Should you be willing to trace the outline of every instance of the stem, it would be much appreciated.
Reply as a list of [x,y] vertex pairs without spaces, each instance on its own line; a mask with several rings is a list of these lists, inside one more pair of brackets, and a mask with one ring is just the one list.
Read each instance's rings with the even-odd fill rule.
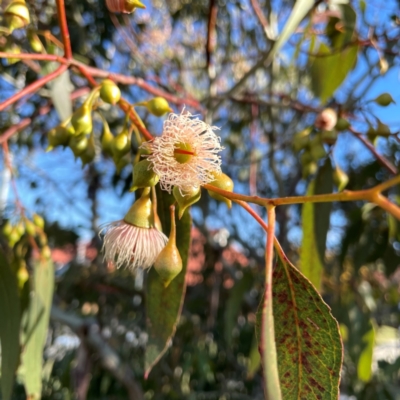
[[121,109],[126,112],[129,117],[145,138],[150,141],[154,139],[152,135],[145,127],[142,122],[138,119],[136,114],[128,102],[122,98],[121,99],[118,103]]
[[22,98],[27,95],[35,92],[48,83],[63,73],[68,67],[65,65],[61,65],[58,69],[34,82],[0,104],[0,111],[4,110],[9,106],[16,102]]
[[59,25],[62,38],[64,46],[64,54],[66,59],[71,59],[72,57],[72,51],[71,47],[70,36],[67,23],[65,9],[65,5],[64,0],[56,0]]
[[379,193],[378,192],[372,201],[383,209],[391,214],[400,221],[400,208],[396,205],[387,199],[386,197]]
[[261,335],[262,357],[262,361],[264,372],[264,379],[266,398],[269,400],[281,400],[281,395],[277,359],[277,355],[275,339],[274,324],[272,290],[273,260],[274,233],[275,229],[275,207],[270,205],[267,209],[268,215],[268,227],[266,247],[265,264],[265,290],[262,317],[262,330]]
[[15,53],[0,52],[0,58],[13,58],[23,60],[27,60],[48,61],[54,61],[65,64],[69,64],[68,60],[67,60],[63,57],[51,54],[45,54],[17,53],[13,54]]

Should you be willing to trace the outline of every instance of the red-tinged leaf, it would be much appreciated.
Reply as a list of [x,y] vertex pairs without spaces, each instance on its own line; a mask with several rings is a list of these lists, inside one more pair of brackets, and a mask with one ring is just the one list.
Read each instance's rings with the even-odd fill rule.
[[[338,325],[327,306],[309,280],[302,275],[299,270],[290,263],[284,254],[279,254],[279,258],[274,271],[273,280],[273,301],[275,332],[277,351],[279,376],[282,394],[282,398],[286,400],[314,399],[323,400],[337,400],[339,392],[340,373],[342,362],[342,345]],[[258,312],[258,325],[260,322],[261,306]]]
[[33,271],[33,282],[29,305],[22,319],[23,329],[22,342],[24,345],[24,350],[22,354],[22,363],[19,372],[23,381],[28,398],[37,399],[41,398],[42,383],[43,351],[47,335],[54,288],[54,267],[52,261],[35,261]]
[[0,252],[0,321],[1,365],[1,385],[2,399],[7,400],[11,399],[12,391],[14,383],[14,377],[19,363],[20,351],[19,335],[20,325],[20,301],[18,293],[18,286],[16,277],[4,256]]
[[[146,297],[147,319],[146,317],[147,330],[149,337],[145,352],[145,378],[147,378],[153,367],[165,353],[174,334],[180,317],[186,288],[185,279],[190,243],[191,219],[189,212],[187,210],[181,219],[176,221],[177,234],[176,241],[182,260],[183,268],[180,274],[165,288],[156,271],[153,269],[149,270],[146,292]],[[174,198],[166,192],[158,191],[157,194],[159,216],[163,226],[163,230],[168,236],[170,228],[169,206],[174,203]]]

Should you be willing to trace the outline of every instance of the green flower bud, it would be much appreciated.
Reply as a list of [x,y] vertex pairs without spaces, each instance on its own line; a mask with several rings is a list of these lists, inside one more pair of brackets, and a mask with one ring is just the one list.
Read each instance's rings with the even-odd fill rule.
[[46,246],[43,247],[41,251],[41,256],[46,259],[50,259],[51,257],[51,251],[50,247],[46,245]]
[[32,219],[33,217],[33,222],[36,226],[42,230],[44,229],[45,224],[44,220],[41,216],[37,214],[33,214]]
[[337,187],[339,192],[343,190],[347,185],[349,181],[349,178],[347,174],[338,166],[337,165],[333,173],[333,179]]
[[30,23],[30,16],[29,11],[24,0],[13,0],[7,7],[4,12],[6,23],[8,27],[11,32],[15,29],[23,28]]
[[[224,173],[220,173],[218,174],[214,173],[214,175],[215,179],[209,184],[223,190],[230,191],[228,192],[233,192],[234,184],[231,178],[225,174]],[[208,190],[209,195],[213,198],[220,201],[224,202],[228,207],[229,208],[231,208],[232,204],[231,200],[230,200],[223,196],[217,193],[210,190]]]
[[15,244],[20,240],[21,236],[18,232],[16,228],[17,227],[13,227],[9,236],[8,235],[8,240],[10,247],[14,247]]
[[69,146],[74,154],[75,158],[81,155],[87,148],[89,142],[86,136],[74,136],[70,138],[69,142]]
[[25,227],[27,234],[31,236],[35,236],[36,234],[36,229],[35,225],[32,221],[28,220],[25,220]]
[[119,88],[118,87],[112,80],[107,79],[102,82],[100,92],[100,96],[103,101],[110,104],[114,105],[119,101],[121,97],[121,93]]
[[156,97],[144,103],[142,103],[147,109],[150,113],[158,117],[160,117],[166,114],[167,113],[172,111],[167,101],[162,97]]
[[114,137],[110,130],[109,126],[106,120],[104,118],[103,120],[103,129],[101,141],[101,145],[103,152],[107,155],[111,156],[112,154],[112,144]]
[[376,134],[379,136],[383,137],[387,137],[391,135],[391,133],[390,129],[387,124],[382,123],[378,118],[378,122],[376,130]]
[[151,162],[145,159],[139,162],[134,166],[133,171],[133,183],[130,191],[134,191],[139,188],[152,187],[157,184],[159,180],[159,176],[153,171]]
[[[17,55],[21,53],[21,51],[20,47],[16,44],[11,42],[9,38],[8,37],[4,50],[5,52]],[[7,59],[7,63],[10,65],[14,64],[19,61],[20,61],[20,59],[16,57],[17,58],[9,58]]]
[[71,119],[71,123],[74,129],[76,136],[83,135],[91,134],[93,127],[91,111],[91,106],[85,103],[74,112]]
[[111,143],[111,148],[113,156],[118,157],[118,159],[122,157],[129,152],[130,148],[130,135],[127,129],[123,129],[118,135],[114,137]]
[[8,238],[11,234],[13,227],[10,222],[11,221],[7,221],[3,227],[2,231],[4,235],[4,236]]
[[314,161],[318,161],[320,159],[325,157],[327,153],[321,140],[321,137],[317,136],[310,142],[310,152],[311,156]]
[[93,133],[89,138],[88,143],[86,148],[79,156],[82,162],[83,166],[93,161],[96,155],[96,152],[94,138]]
[[318,166],[316,162],[312,161],[306,164],[302,164],[302,175],[305,180],[309,175],[312,175],[316,173],[318,168]]
[[309,127],[300,132],[296,133],[293,138],[293,147],[295,151],[299,151],[304,148],[307,147],[310,141],[310,137],[309,136],[313,128]]
[[338,135],[337,131],[336,130],[332,130],[330,131],[323,131],[321,134],[321,138],[323,142],[329,144],[333,144],[336,142]]
[[391,103],[395,103],[394,99],[392,97],[389,93],[383,93],[374,99],[374,102],[377,103],[377,104],[385,107],[390,105]]
[[153,205],[150,196],[150,188],[145,188],[140,198],[134,203],[125,216],[124,219],[125,222],[138,227],[143,228],[150,228],[154,227],[154,214]]
[[345,119],[340,117],[337,122],[335,126],[335,130],[339,131],[343,131],[347,130],[350,126],[350,122]]
[[17,276],[18,286],[21,291],[22,289],[29,278],[29,273],[26,267],[26,262],[19,267],[19,268],[17,272]]
[[178,204],[179,208],[179,214],[178,212],[179,219],[181,219],[186,209],[200,200],[201,196],[201,188],[199,187],[194,187],[187,191],[183,191],[182,194],[180,190],[176,185],[173,189],[173,193],[174,197]]
[[59,145],[65,146],[68,144],[70,137],[70,131],[65,127],[61,125],[59,125],[48,132],[48,140],[49,144],[47,150],[45,151],[49,151],[51,150],[55,147]]
[[171,217],[171,229],[169,238],[168,242],[158,256],[154,264],[154,268],[159,275],[164,285],[164,287],[168,287],[174,278],[182,271],[183,265],[181,257],[178,249],[176,245],[176,233],[175,212],[175,208],[173,205],[170,207]]
[[33,29],[29,29],[27,33],[27,37],[31,47],[33,51],[37,53],[41,53],[45,50],[43,44],[38,36]]
[[25,231],[25,227],[22,221],[20,221],[15,227],[16,230],[20,238],[21,237],[24,235]]

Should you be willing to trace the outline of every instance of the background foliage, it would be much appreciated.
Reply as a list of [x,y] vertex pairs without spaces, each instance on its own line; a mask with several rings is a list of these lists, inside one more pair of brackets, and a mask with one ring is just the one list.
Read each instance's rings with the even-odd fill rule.
[[[395,1],[318,2],[271,62],[252,69],[271,49],[294,6],[292,1],[198,0],[145,1],[147,8],[130,15],[109,15],[103,1],[69,1],[65,4],[74,57],[84,64],[114,73],[125,98],[134,103],[162,94],[177,112],[184,106],[221,129],[224,172],[234,179],[236,192],[276,197],[332,192],[348,177],[347,190],[362,190],[391,178],[399,164],[399,106],[393,103],[384,108],[373,100],[386,91],[398,102],[399,3]],[[30,368],[23,357],[12,398],[25,398],[25,390],[46,399],[115,399],[136,398],[142,392],[145,399],[263,399],[262,379],[255,335],[256,311],[262,296],[265,240],[262,230],[236,205],[230,210],[205,194],[193,208],[192,246],[186,279],[188,286],[176,333],[166,353],[144,381],[146,347],[152,335],[146,326],[146,311],[154,298],[147,286],[153,275],[132,275],[126,270],[108,270],[99,253],[98,225],[121,217],[132,201],[130,164],[117,171],[111,159],[102,153],[98,142],[95,161],[83,167],[68,148],[45,153],[47,132],[77,108],[89,85],[84,76],[70,72],[0,113],[1,132],[28,120],[20,131],[7,140],[14,176],[7,167],[3,168],[0,198],[3,228],[10,221],[17,221],[23,208],[26,215],[41,214],[47,219],[44,227],[55,263],[55,287],[48,334],[37,331],[28,361],[40,363],[44,345],[42,387],[29,386]],[[358,399],[399,399],[400,383],[399,321],[400,249],[399,222],[377,207],[360,202],[284,206],[277,208],[277,237],[290,259],[315,285],[339,322],[345,349],[340,392]],[[52,270],[53,264],[38,265],[31,251],[23,252],[24,237],[11,246],[5,234],[1,238],[1,283],[19,281],[19,303],[13,290],[0,290],[0,314],[10,324],[0,330],[0,339],[14,337],[21,327],[28,336],[30,322],[19,315],[36,315],[51,296],[51,283],[44,285],[39,298],[26,300],[38,276]],[[2,58],[0,68],[1,102],[55,68],[55,63],[26,60],[13,63]],[[34,29],[60,37],[55,3],[45,0],[28,2]],[[0,45],[5,52],[33,52],[26,30],[17,30],[10,36],[0,35]],[[327,131],[315,119],[326,107],[332,107],[349,126]],[[120,131],[125,115],[116,107],[101,109],[114,133]],[[140,110],[149,132],[160,134],[162,120]],[[48,54],[61,54],[47,34],[39,36]],[[3,346],[1,362],[16,366],[16,355]],[[101,120],[95,120],[95,137],[100,138]],[[3,396],[10,391],[2,374]],[[397,202],[398,185],[390,195]],[[15,181],[16,191],[8,191]]]

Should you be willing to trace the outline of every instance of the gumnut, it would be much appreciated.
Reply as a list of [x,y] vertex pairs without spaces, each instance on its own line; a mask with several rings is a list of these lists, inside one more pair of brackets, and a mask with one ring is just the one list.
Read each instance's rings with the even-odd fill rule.
[[[209,184],[223,190],[230,192],[233,192],[234,184],[231,178],[225,174],[221,172],[222,173],[214,173],[214,180]],[[228,207],[229,208],[231,208],[232,204],[231,200],[230,200],[223,196],[217,193],[210,190],[208,190],[209,195],[213,198],[220,201],[224,202]]]
[[395,103],[394,99],[392,97],[389,93],[382,93],[382,94],[375,98],[374,100],[377,104],[385,107],[390,105],[391,103]]
[[118,159],[122,157],[129,152],[130,148],[130,135],[128,129],[124,128],[118,135],[114,137],[111,143],[111,149],[113,156],[117,159]]
[[335,126],[337,122],[337,116],[336,111],[331,108],[327,108],[320,112],[317,116],[315,122],[315,126],[317,129],[324,130],[332,130]]
[[83,166],[93,161],[96,155],[95,143],[93,134],[91,134],[88,140],[88,143],[86,148],[79,156],[82,162]]
[[299,151],[304,148],[307,147],[310,141],[310,137],[309,136],[313,128],[309,127],[308,127],[303,130],[295,134],[293,138],[293,147],[295,151]]
[[201,187],[193,187],[190,189],[184,191],[175,186],[173,190],[173,195],[179,207],[179,211],[178,213],[179,219],[181,219],[186,209],[200,200],[201,196]]
[[87,149],[88,145],[88,140],[86,136],[73,136],[69,141],[69,146],[71,149],[75,157],[79,156]]
[[22,28],[30,23],[30,16],[29,11],[24,0],[13,0],[7,7],[4,12],[5,20],[7,25],[11,32],[16,29]]
[[119,88],[118,87],[112,80],[107,79],[102,82],[100,92],[100,96],[103,101],[110,104],[114,105],[119,101],[121,97],[121,93]]
[[145,6],[141,1],[137,0],[106,0],[106,4],[109,11],[115,13],[131,13],[137,8],[146,8]]
[[159,181],[159,177],[153,170],[151,166],[153,164],[147,160],[142,160],[135,165],[133,169],[133,183],[130,191],[134,191],[139,188],[152,187],[156,185]]
[[146,102],[140,104],[145,106],[150,113],[158,117],[160,117],[164,115],[169,112],[173,111],[169,105],[167,101],[167,100],[162,97],[156,97]]
[[350,126],[350,122],[345,119],[341,117],[339,117],[337,122],[335,126],[335,130],[339,131],[343,131],[348,129]]
[[36,226],[42,230],[44,229],[45,223],[44,219],[39,215],[37,214],[33,214],[32,218],[33,222]]
[[167,243],[163,250],[159,254],[155,262],[154,267],[164,285],[164,287],[168,287],[172,280],[182,271],[183,265],[181,257],[178,249],[176,245],[176,234],[175,211],[175,207],[170,205],[171,221],[171,226],[170,235]]
[[91,134],[93,127],[91,111],[91,105],[85,103],[74,112],[71,119],[71,123],[73,127],[76,136],[83,135]]
[[146,228],[148,229],[154,227],[154,211],[152,202],[150,196],[150,188],[145,188],[142,193],[141,197],[134,203],[124,218],[124,221],[129,224],[134,225],[141,228]]
[[101,140],[101,146],[104,153],[110,156],[112,155],[112,144],[114,137],[110,130],[109,126],[106,120],[103,120],[103,130]]

